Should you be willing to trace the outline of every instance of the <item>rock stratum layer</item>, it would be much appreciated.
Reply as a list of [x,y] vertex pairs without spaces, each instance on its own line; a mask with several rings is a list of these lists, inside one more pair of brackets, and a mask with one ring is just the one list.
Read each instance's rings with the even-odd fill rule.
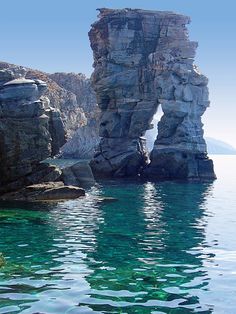
[[[141,174],[145,177],[156,179],[200,179],[204,178],[211,179],[215,178],[212,161],[207,157],[206,143],[203,138],[203,133],[201,117],[209,105],[208,92],[208,79],[202,75],[194,64],[194,60],[197,43],[189,40],[186,25],[191,21],[188,17],[170,12],[165,12],[125,9],[121,10],[99,9],[100,13],[98,21],[93,24],[89,34],[91,45],[94,55],[94,72],[92,77],[93,83],[101,113],[100,134],[102,138],[94,158],[91,164],[94,171],[99,175],[121,177]],[[149,160],[145,146],[145,131],[151,128],[151,120],[160,104],[164,113],[158,125],[158,134]]]

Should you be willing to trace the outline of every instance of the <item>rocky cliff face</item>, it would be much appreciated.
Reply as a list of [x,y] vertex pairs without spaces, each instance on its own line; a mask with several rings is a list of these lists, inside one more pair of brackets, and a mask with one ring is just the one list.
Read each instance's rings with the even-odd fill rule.
[[99,119],[97,118],[90,118],[85,126],[78,128],[71,139],[61,148],[61,153],[62,157],[67,158],[71,158],[84,159],[91,160],[93,157],[95,153],[95,149],[98,145],[100,141],[98,126],[99,126]]
[[[100,111],[97,105],[96,96],[94,91],[91,85],[91,81],[82,74],[78,73],[62,73],[60,72],[52,74],[15,65],[4,62],[0,62],[0,69],[7,69],[13,72],[15,77],[24,75],[30,79],[39,79],[45,81],[48,87],[44,94],[50,101],[50,107],[56,109],[51,111],[54,116],[54,124],[56,124],[56,118],[59,109],[65,128],[67,137],[67,142],[64,147],[65,137],[61,132],[53,133],[53,126],[51,122],[50,124],[51,133],[54,134],[53,149],[54,155],[56,154],[57,148],[58,146],[61,147],[62,156],[66,158],[92,158],[94,154],[94,150],[99,140],[98,130]],[[58,144],[54,149],[54,147],[57,139]],[[58,129],[55,125],[54,129]]]
[[[99,20],[93,24],[89,36],[94,55],[94,62],[93,85],[96,92],[99,106],[102,112],[101,117],[100,130],[101,142],[92,163],[92,167],[97,174],[108,176],[126,176],[139,174],[156,179],[190,178],[194,179],[205,178],[215,178],[212,161],[207,158],[206,145],[203,136],[201,117],[209,105],[207,78],[201,74],[194,64],[194,59],[197,43],[189,41],[186,26],[190,21],[188,17],[170,12],[162,12],[126,9],[122,10],[100,9]],[[150,155],[150,164],[147,154],[144,137],[146,130],[151,128],[150,122],[160,104],[164,114],[158,125],[158,134],[153,150]]]
[[70,139],[73,135],[76,130],[87,123],[87,119],[84,112],[82,108],[78,105],[76,95],[69,90],[66,89],[57,84],[51,77],[51,74],[29,69],[27,73],[26,77],[31,78],[40,78],[46,82],[48,86],[48,89],[45,95],[49,98],[51,107],[55,108],[60,110],[64,125],[66,130],[67,138]]
[[50,75],[50,78],[55,82],[62,88],[74,94],[76,97],[77,106],[83,110],[86,121],[82,126],[79,122],[76,129],[77,130],[73,129],[73,134],[71,131],[71,137],[68,141],[62,148],[62,156],[68,158],[92,159],[95,152],[95,148],[98,144],[100,140],[98,128],[99,124],[100,116],[100,112],[99,108],[97,104],[96,95],[91,85],[91,80],[86,78],[83,74],[67,73],[55,73]]
[[13,72],[15,76],[18,76],[24,74],[26,78],[31,79],[39,79],[44,81],[47,85],[47,89],[45,92],[45,96],[49,99],[50,103],[50,107],[60,110],[61,116],[67,133],[67,137],[71,138],[75,131],[81,126],[86,125],[87,121],[83,108],[79,106],[77,102],[77,98],[75,94],[69,90],[57,84],[57,82],[52,79],[50,74],[40,71],[27,68],[20,66],[15,65],[4,62],[0,62],[0,69],[7,69]]
[[60,87],[72,93],[76,96],[77,106],[83,109],[84,112],[89,115],[93,111],[96,106],[96,96],[94,91],[91,85],[90,79],[86,78],[86,76],[80,73],[70,73],[56,72],[58,73],[50,74],[49,76],[53,81],[57,83]]
[[[60,176],[60,172],[56,168],[40,163],[44,159],[51,156],[59,151],[63,139],[65,139],[64,128],[59,112],[49,106],[49,101],[44,95],[46,91],[47,87],[46,83],[37,79],[34,80],[25,78],[26,71],[21,68],[12,70],[9,68],[0,70],[0,167],[0,194],[6,192],[19,189],[26,185],[53,180]],[[61,135],[60,139],[57,135]]]

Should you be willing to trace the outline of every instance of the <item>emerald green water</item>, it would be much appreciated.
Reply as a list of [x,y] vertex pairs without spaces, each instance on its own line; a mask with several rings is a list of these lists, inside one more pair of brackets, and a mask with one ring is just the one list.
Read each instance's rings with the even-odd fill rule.
[[[235,156],[220,156],[214,158],[218,180],[213,183],[198,184],[176,183],[156,183],[109,182],[92,187],[85,198],[79,200],[45,204],[0,203],[0,248],[5,260],[0,258],[0,313],[69,313],[146,313],[158,314],[163,313],[179,314],[192,313],[236,313],[236,183]],[[114,197],[116,201],[102,199],[102,197]]]

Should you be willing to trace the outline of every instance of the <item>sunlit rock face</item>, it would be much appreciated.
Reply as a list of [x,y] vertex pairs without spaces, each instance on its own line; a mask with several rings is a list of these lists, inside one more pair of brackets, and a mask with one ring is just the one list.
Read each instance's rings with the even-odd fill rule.
[[37,80],[26,79],[18,72],[17,76],[13,71],[3,68],[0,72],[0,175],[0,194],[13,190],[19,189],[26,185],[47,181],[54,181],[60,176],[60,172],[54,167],[39,163],[44,159],[58,153],[61,144],[65,139],[64,127],[59,112],[49,106],[49,100],[44,96],[47,86],[43,81],[36,79]]
[[[52,132],[54,138],[53,145],[53,150],[55,154],[59,145],[61,152],[63,158],[83,158],[90,159],[93,157],[95,149],[99,141],[98,130],[100,111],[97,105],[95,93],[91,85],[91,81],[82,74],[80,73],[65,73],[59,72],[51,74],[36,70],[0,61],[0,72],[7,69],[12,72],[15,78],[26,77],[27,79],[44,81],[47,85],[47,90],[45,91],[45,95],[50,101],[51,114],[54,119],[54,123],[50,123],[50,129]],[[65,145],[65,135],[58,131],[56,132],[53,131],[58,123],[58,116],[60,116],[65,127],[67,137],[67,141]],[[0,85],[2,81],[4,83],[12,79],[5,74],[5,78],[3,74],[0,77]]]
[[[67,90],[64,86],[63,78],[65,77],[65,82],[68,75],[70,78],[70,74],[64,73],[56,73],[61,75],[49,74],[41,71],[23,67],[5,62],[0,62],[0,72],[6,70],[12,72],[15,78],[24,77],[28,79],[37,81],[38,80],[46,82],[47,88],[44,95],[50,100],[50,107],[54,108],[54,112],[59,112],[64,124],[67,135],[67,138],[71,138],[75,132],[78,128],[83,126],[87,124],[87,119],[84,111],[81,105],[86,104],[87,98],[85,94],[85,89],[87,92],[87,85],[89,85],[83,75],[78,74],[74,74],[74,77],[77,78],[76,83],[77,87],[81,93],[82,97],[80,97],[80,103],[78,103],[78,97],[71,90]],[[60,80],[55,81],[54,78],[60,78]],[[61,146],[63,145],[65,141],[61,142]]]
[[[197,46],[196,42],[189,41],[186,26],[190,21],[188,17],[170,12],[164,12],[126,9],[120,10],[100,9],[99,20],[93,24],[89,34],[91,45],[94,55],[94,72],[92,78],[99,106],[102,112],[101,117],[100,130],[101,142],[91,164],[95,173],[106,176],[133,176],[141,173],[144,177],[159,179],[190,178],[194,179],[205,178],[215,178],[212,161],[207,158],[206,146],[203,136],[201,117],[209,105],[207,78],[201,74],[193,62]],[[160,104],[164,114],[158,125],[158,135],[153,150],[150,155],[150,164],[145,145],[144,132],[151,128],[150,122]]]
[[[69,141],[62,147],[61,152],[63,157],[68,158],[90,159],[93,158],[95,148],[98,144],[99,141],[98,130],[100,111],[97,105],[95,93],[91,85],[91,81],[82,74],[72,73],[64,73],[58,72],[50,75],[50,79],[57,83],[60,87],[75,95],[77,105],[73,108],[68,107],[66,112],[64,109],[67,123],[68,127],[69,125],[68,132]],[[82,110],[84,114],[84,119],[78,114],[78,110]]]

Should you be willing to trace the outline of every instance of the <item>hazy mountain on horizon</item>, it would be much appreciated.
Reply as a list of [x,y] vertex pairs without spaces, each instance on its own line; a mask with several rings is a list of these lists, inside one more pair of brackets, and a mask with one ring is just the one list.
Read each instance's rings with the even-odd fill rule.
[[210,137],[206,137],[205,139],[207,144],[207,149],[209,154],[219,154],[232,155],[236,155],[236,148],[235,148],[229,144],[223,141],[215,139]]
[[[224,155],[222,154],[229,155],[236,155],[236,148],[229,144],[225,142],[224,141],[209,137],[204,137],[206,141],[207,145],[207,150],[209,154],[219,154]],[[157,134],[156,135],[157,132],[156,127],[157,129],[157,124],[158,120],[156,118],[154,122],[153,120],[154,128],[150,130],[148,130],[145,134],[145,136],[147,140],[147,147],[149,151],[151,151],[153,147],[154,142]]]

